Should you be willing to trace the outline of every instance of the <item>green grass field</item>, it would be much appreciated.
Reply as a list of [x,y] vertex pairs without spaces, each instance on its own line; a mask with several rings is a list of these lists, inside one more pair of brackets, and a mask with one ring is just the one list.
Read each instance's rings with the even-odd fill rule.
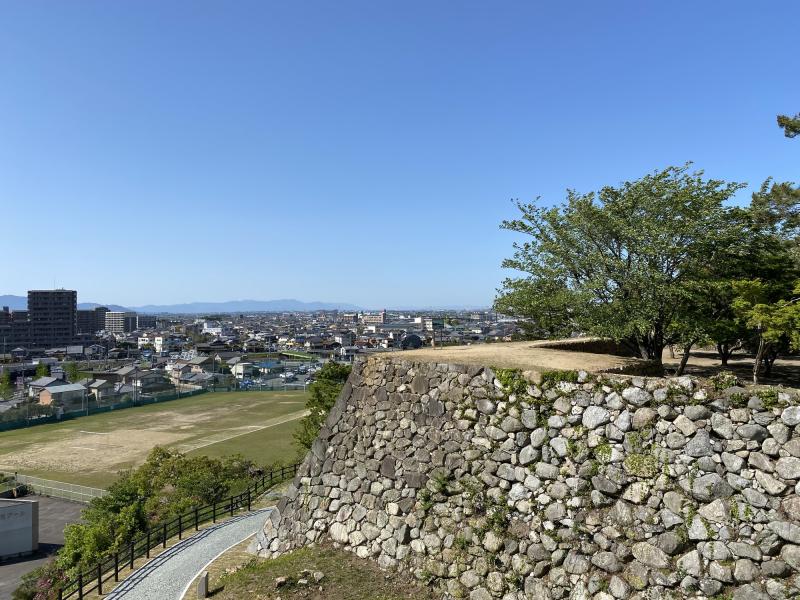
[[298,452],[291,435],[305,411],[306,392],[282,392],[228,392],[210,393],[167,402],[109,412],[57,423],[0,433],[0,470],[20,473],[95,487],[107,487],[120,471],[142,463],[150,449],[157,445],[175,448],[186,453],[216,457],[239,453],[261,464],[294,459]]

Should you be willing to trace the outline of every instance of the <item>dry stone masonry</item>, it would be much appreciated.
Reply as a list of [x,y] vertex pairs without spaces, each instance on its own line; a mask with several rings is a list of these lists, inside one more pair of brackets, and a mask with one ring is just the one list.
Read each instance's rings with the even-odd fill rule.
[[361,557],[376,559],[382,567],[408,570],[442,590],[443,598],[506,599],[722,598],[740,600],[795,599],[800,591],[800,408],[789,394],[767,389],[757,394],[739,387],[704,389],[693,378],[646,378],[554,372],[526,372],[430,363],[411,363],[377,357],[357,365],[292,486],[258,537],[257,548],[261,556],[274,557],[301,546],[330,540]]

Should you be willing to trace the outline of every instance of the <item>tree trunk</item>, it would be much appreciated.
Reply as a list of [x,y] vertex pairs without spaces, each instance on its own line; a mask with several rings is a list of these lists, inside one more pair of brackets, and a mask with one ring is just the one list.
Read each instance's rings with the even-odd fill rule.
[[759,379],[761,372],[762,362],[767,350],[767,344],[763,338],[764,337],[760,337],[758,346],[754,360],[753,369],[753,383],[757,385],[759,383]]
[[772,372],[772,368],[778,356],[778,353],[773,346],[765,354],[763,358],[764,368],[764,376],[771,376]]
[[716,346],[717,348],[718,354],[720,358],[722,366],[727,366],[730,355],[730,351],[727,344],[722,344],[718,343]]
[[690,357],[691,349],[696,342],[697,341],[692,341],[684,346],[683,351],[683,355],[680,363],[676,371],[675,375],[680,377],[683,373]]

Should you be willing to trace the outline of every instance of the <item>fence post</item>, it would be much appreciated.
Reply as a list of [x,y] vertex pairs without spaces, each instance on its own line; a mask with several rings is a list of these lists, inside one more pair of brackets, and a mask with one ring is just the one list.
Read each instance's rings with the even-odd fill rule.
[[118,582],[119,566],[119,552],[117,551],[114,556],[114,578],[115,582]]
[[83,581],[82,572],[79,571],[78,576],[78,596],[79,600],[83,600]]
[[216,521],[216,502],[212,503],[212,523],[215,523]]
[[250,511],[251,511],[251,491],[248,487],[247,494],[247,510]]
[[103,594],[102,587],[102,563],[98,562],[97,568],[98,590],[98,595],[102,595]]
[[130,553],[130,562],[129,564],[131,571],[134,567],[134,561],[135,538],[134,538],[131,544]]
[[167,534],[167,525],[166,522],[163,526],[162,535],[162,548],[166,548]]
[[233,517],[234,511],[234,498],[232,495],[230,498],[230,516]]
[[146,558],[148,559],[150,558],[150,554],[151,538],[150,530],[148,528],[147,532],[146,541]]
[[178,537],[180,541],[182,538],[182,516],[180,513],[178,516]]
[[197,531],[199,527],[198,516],[198,509],[196,506],[194,509],[194,516],[195,530]]

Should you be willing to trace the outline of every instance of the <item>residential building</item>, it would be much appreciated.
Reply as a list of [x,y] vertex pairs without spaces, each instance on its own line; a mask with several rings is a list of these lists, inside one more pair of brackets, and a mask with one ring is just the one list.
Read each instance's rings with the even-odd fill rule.
[[117,334],[118,333],[129,333],[136,330],[137,324],[137,314],[134,312],[108,311],[105,315],[105,320],[104,329],[109,332]]
[[157,319],[155,315],[147,315],[137,314],[137,324],[136,328],[140,330],[145,329],[151,329],[156,328]]
[[334,341],[342,346],[353,346],[355,339],[355,334],[349,330],[345,332],[339,332],[334,335]]
[[76,334],[77,324],[77,292],[73,290],[55,289],[57,290],[28,290],[28,309],[30,325],[30,341],[33,346],[43,347],[64,346],[71,344]]
[[39,403],[43,405],[50,405],[52,404],[62,406],[72,402],[81,401],[85,399],[87,391],[82,385],[76,384],[65,384],[67,385],[52,386],[44,388],[39,394]]
[[105,307],[97,307],[93,309],[81,309],[77,310],[77,333],[84,333],[93,334],[105,328],[105,314],[109,312],[109,309]]
[[49,387],[59,386],[69,384],[64,380],[56,377],[48,376],[40,377],[32,381],[28,385],[28,394],[30,398],[36,397],[45,389]]
[[24,310],[16,310],[12,311],[7,307],[3,307],[0,311],[0,353],[5,354],[9,353],[17,347],[30,345],[30,323],[28,317],[28,311]]
[[362,315],[362,323],[366,325],[375,325],[382,324],[386,323],[386,309],[377,314],[366,314]]

